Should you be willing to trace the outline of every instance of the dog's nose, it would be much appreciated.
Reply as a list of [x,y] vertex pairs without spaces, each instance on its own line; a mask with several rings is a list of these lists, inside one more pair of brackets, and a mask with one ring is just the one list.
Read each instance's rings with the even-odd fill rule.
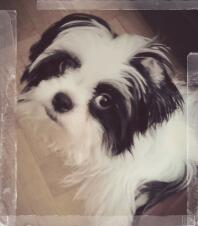
[[56,111],[60,113],[68,112],[69,111],[73,108],[73,104],[71,98],[66,94],[62,92],[59,92],[53,97],[52,104],[55,110]]

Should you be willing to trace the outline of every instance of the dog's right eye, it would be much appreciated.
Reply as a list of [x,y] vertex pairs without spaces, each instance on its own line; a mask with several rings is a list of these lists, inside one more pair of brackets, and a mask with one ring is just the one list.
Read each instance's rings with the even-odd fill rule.
[[105,93],[104,93],[100,95],[95,98],[95,103],[98,108],[102,110],[105,110],[110,108],[113,104],[112,98],[109,94]]

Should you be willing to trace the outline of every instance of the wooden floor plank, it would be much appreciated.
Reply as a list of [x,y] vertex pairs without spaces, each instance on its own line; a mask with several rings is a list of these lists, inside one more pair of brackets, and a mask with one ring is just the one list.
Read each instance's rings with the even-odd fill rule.
[[[23,135],[24,131],[21,131],[19,125],[17,130],[18,140],[18,195],[18,205],[17,214],[33,214],[38,215],[53,214],[57,213],[53,198],[51,195],[40,170],[30,150],[31,148]],[[25,207],[23,205],[24,203]]]
[[148,27],[146,23],[137,11],[122,11],[117,17],[117,18],[122,26],[123,26],[126,31],[127,32],[132,34],[141,35],[148,37],[153,37],[154,35],[150,27]]

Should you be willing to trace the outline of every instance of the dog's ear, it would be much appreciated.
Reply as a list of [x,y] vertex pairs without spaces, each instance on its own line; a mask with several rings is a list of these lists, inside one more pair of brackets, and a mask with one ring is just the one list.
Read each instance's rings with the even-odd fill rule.
[[173,75],[173,69],[171,64],[167,56],[168,48],[162,44],[150,43],[147,47],[137,54],[129,63],[142,75],[145,80],[146,84],[146,92],[142,101],[144,107],[140,109],[145,109],[144,115],[146,113],[147,123],[147,127],[155,125],[169,119],[170,115],[178,108],[182,108],[183,100],[181,95],[171,78]]
[[107,22],[100,18],[96,16],[87,14],[70,14],[59,21],[57,22],[46,30],[43,34],[41,38],[37,43],[32,46],[30,50],[30,54],[29,58],[32,63],[48,46],[49,46],[61,31],[71,28],[77,27],[88,26],[97,26],[96,23],[99,24],[109,31],[113,35],[115,35],[112,31],[110,27]]

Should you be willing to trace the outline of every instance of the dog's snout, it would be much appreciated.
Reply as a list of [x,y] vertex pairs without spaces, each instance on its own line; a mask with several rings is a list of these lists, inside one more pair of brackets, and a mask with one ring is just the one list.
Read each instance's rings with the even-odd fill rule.
[[66,94],[62,92],[58,92],[58,94],[57,92],[53,98],[52,103],[52,104],[55,110],[56,111],[60,113],[68,112],[69,111],[73,108],[73,104],[71,98]]

